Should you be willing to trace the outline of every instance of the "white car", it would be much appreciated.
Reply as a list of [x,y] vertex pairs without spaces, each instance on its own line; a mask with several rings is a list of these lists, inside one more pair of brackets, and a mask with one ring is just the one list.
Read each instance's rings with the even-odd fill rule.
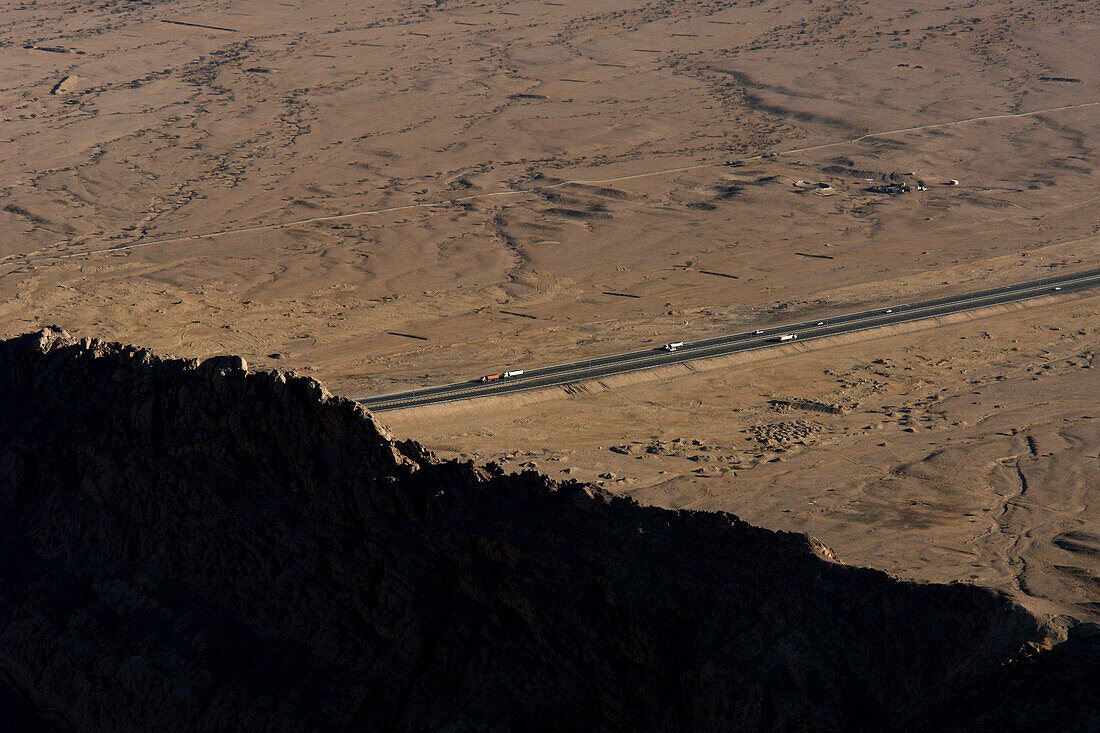
[[885,313],[889,314],[893,312],[893,310],[892,309],[888,309],[884,311],[886,312]]
[[755,335],[759,335],[764,333],[764,331],[762,330],[755,330],[754,333]]

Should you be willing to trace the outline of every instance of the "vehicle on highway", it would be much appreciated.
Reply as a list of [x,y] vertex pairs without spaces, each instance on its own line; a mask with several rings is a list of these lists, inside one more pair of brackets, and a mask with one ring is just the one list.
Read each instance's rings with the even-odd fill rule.
[[684,342],[673,342],[665,344],[662,348],[666,351],[670,352],[674,352],[680,347],[684,346]]
[[824,324],[824,322],[822,321],[820,321],[815,324],[818,326],[823,326]]
[[1062,289],[1061,286],[1055,286],[1052,290],[1059,291]]
[[797,334],[784,334],[775,338],[776,341],[781,342],[789,341],[793,340],[797,338]]
[[764,331],[762,330],[755,330],[754,333],[756,335],[760,335],[764,333]]
[[885,312],[886,313],[888,314],[893,313],[893,309],[886,309]]
[[488,382],[520,376],[525,372],[522,370],[513,370],[511,371],[506,371],[501,373],[484,376],[480,378],[480,382]]

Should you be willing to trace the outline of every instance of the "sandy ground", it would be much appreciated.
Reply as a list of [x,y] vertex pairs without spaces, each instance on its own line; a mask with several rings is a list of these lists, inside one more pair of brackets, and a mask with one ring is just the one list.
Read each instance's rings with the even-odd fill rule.
[[[977,2],[917,6],[899,2],[616,2],[587,3],[334,3],[185,2],[162,4],[52,2],[6,7],[0,38],[0,289],[5,332],[16,333],[45,321],[191,356],[238,350],[253,362],[311,371],[344,393],[363,394],[675,339],[833,306],[909,298],[978,281],[1017,279],[1083,259],[1082,236],[1095,243],[1098,176],[1092,171],[1099,106],[924,129],[845,143],[866,133],[1100,101],[1100,70],[1095,65],[1100,12],[1089,3]],[[523,189],[526,193],[205,238],[180,237]],[[892,172],[929,190],[893,197],[864,190]],[[615,179],[657,169],[744,161],[640,178]],[[746,157],[816,145],[828,146],[763,160]],[[601,183],[544,187],[576,178]],[[1044,248],[1074,242],[1042,260]],[[148,243],[113,255],[102,249]]]
[[[254,0],[86,3],[73,0],[0,5],[0,327],[7,336],[49,323],[190,358],[235,351],[254,365],[314,374],[342,395],[361,396],[607,353],[873,304],[894,303],[1093,266],[1100,256],[1100,177],[1094,140],[1100,130],[1100,9],[1093,2],[980,0],[938,2],[631,0],[262,3]],[[1002,587],[1062,612],[1097,614],[1096,524],[1089,510],[1089,372],[1079,366],[1099,325],[1092,300],[1076,301],[971,323],[555,402],[474,407],[454,413],[386,417],[397,429],[442,450],[572,471],[655,504],[730,509],[759,524],[812,531],[847,557],[915,577],[965,578]],[[844,413],[773,409],[766,400],[793,397],[848,404]],[[925,188],[893,196],[872,190],[892,181]]]

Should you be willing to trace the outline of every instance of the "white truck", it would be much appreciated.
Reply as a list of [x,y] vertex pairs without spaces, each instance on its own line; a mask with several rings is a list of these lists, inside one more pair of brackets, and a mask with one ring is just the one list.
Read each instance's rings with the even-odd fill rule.
[[514,370],[510,371],[506,371],[502,373],[487,375],[480,378],[480,381],[484,383],[515,377],[524,374],[524,370]]
[[797,334],[783,334],[774,339],[778,342],[785,342],[797,339]]
[[662,348],[666,351],[669,352],[674,352],[681,347],[684,346],[684,342],[673,342],[665,344]]

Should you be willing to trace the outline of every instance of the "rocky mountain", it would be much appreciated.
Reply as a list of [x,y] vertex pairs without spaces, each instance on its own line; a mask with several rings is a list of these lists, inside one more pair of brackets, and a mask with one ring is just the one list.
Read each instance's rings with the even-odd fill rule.
[[46,330],[0,343],[0,709],[22,729],[509,730],[770,730],[945,729],[982,721],[1008,727],[1055,721],[1083,730],[1096,721],[1097,633],[1092,626],[1060,632],[995,593],[971,586],[905,583],[875,570],[847,567],[813,538],[751,527],[734,516],[648,508],[588,486],[435,458],[414,442],[396,440],[359,405],[328,394],[317,381],[271,372],[252,373],[237,356],[195,361],[163,359],[145,350]]

